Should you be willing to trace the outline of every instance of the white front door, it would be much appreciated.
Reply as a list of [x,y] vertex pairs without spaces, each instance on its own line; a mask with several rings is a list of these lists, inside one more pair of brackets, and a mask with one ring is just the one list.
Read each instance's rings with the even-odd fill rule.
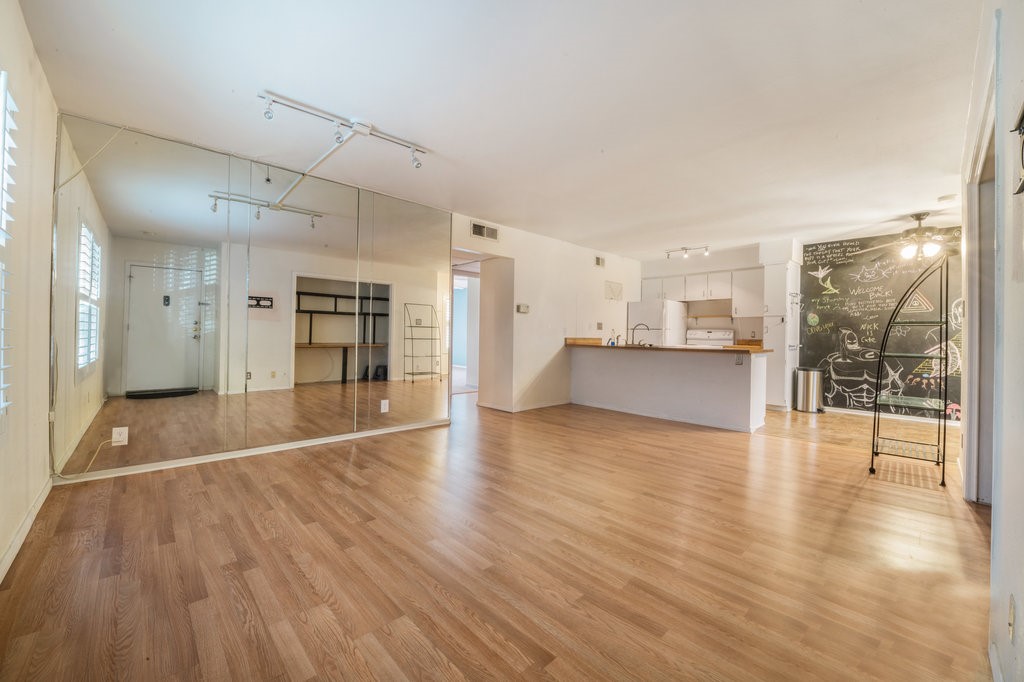
[[129,269],[127,336],[125,359],[125,392],[183,389],[197,389],[199,384],[202,296],[202,271],[198,270],[132,265]]

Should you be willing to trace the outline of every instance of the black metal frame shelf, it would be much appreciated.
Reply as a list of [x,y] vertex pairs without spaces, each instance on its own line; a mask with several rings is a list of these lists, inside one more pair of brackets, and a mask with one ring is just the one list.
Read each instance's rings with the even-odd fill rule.
[[[296,344],[296,348],[305,348],[328,347],[313,340],[314,318],[320,315],[357,317],[357,323],[362,325],[362,342],[358,342],[359,334],[355,343],[357,362],[361,354],[360,349],[365,348],[372,355],[374,348],[387,348],[388,344],[387,339],[381,342],[377,341],[377,322],[379,318],[390,319],[391,312],[374,312],[373,305],[377,302],[390,302],[390,292],[388,296],[341,294],[296,290],[295,314],[308,314],[308,342],[304,344]],[[327,310],[306,308],[301,307],[303,296],[332,299],[332,309]],[[342,383],[347,383],[349,348],[343,344],[338,346],[342,354]],[[339,301],[355,301],[356,310],[339,310]],[[385,359],[383,364],[387,372],[387,356],[385,350]]]
[[[876,474],[876,458],[882,455],[929,461],[941,467],[940,486],[945,486],[945,460],[948,416],[947,410],[948,400],[949,343],[950,339],[948,310],[949,302],[949,259],[947,253],[943,253],[920,274],[902,295],[892,313],[882,337],[875,381],[871,463],[868,472]],[[936,361],[939,397],[913,396],[884,392],[881,379],[887,375],[885,362],[887,358],[919,359]],[[936,422],[935,442],[927,442],[881,435],[882,407],[893,407],[919,410],[932,413]],[[939,331],[938,353],[918,353],[887,350],[894,327],[930,327]],[[938,280],[940,320],[902,320],[898,319],[917,291],[934,277]]]
[[[404,354],[403,379],[411,376],[414,383],[417,376],[437,376],[440,382],[442,376],[440,367],[441,345],[440,325],[435,305],[429,304],[405,303],[404,308],[405,331],[403,354]],[[426,359],[430,364],[430,370],[425,370],[417,367],[417,360]],[[418,330],[430,333],[426,336],[415,334]],[[430,324],[423,324],[424,319],[428,320]],[[423,350],[424,343],[429,345]]]

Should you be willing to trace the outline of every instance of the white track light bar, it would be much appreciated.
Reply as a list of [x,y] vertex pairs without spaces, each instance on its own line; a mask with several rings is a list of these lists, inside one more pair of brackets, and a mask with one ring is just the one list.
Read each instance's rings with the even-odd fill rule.
[[270,120],[274,117],[273,106],[288,108],[350,129],[354,132],[365,136],[374,137],[411,150],[422,155],[428,154],[428,150],[412,142],[386,133],[365,122],[352,120],[303,103],[270,91],[265,90],[257,95],[266,102],[265,116]]
[[256,206],[258,210],[263,209],[274,211],[280,211],[309,216],[315,218],[322,218],[323,214],[318,212],[293,206],[278,204],[263,200],[255,199],[245,195],[216,191],[209,194],[208,197],[214,200],[215,207],[217,200],[241,203],[252,206]]

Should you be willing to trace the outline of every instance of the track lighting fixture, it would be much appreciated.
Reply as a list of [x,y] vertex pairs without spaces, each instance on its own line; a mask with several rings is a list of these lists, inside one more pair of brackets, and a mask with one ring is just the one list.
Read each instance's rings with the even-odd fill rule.
[[665,251],[667,260],[671,258],[673,254],[681,253],[683,258],[689,258],[689,251],[696,251],[703,250],[703,256],[710,256],[710,247],[706,245],[705,246],[689,247],[681,247],[673,249],[669,249]]
[[342,128],[342,124],[338,123],[336,127],[334,139],[335,144],[339,145],[344,143],[346,140],[346,136],[343,132]]
[[273,183],[272,182],[269,171],[269,165],[267,165],[266,168],[266,173],[265,184],[269,185]]
[[211,212],[216,213],[218,209],[218,199],[216,198],[215,197],[210,208]]
[[281,203],[274,203],[261,199],[257,199],[247,195],[217,191],[209,194],[208,197],[212,199],[211,211],[216,212],[219,201],[236,202],[256,208],[255,217],[258,221],[262,216],[263,209],[307,216],[311,218],[311,227],[315,227],[312,220],[316,218],[322,218],[323,214],[312,210]]
[[[274,118],[274,105],[304,114],[330,123],[336,128],[333,139],[334,145],[327,153],[335,151],[337,147],[345,143],[355,134],[376,139],[409,149],[413,166],[420,169],[422,162],[417,155],[429,153],[425,148],[411,141],[387,133],[374,127],[371,123],[350,119],[275,93],[265,90],[256,95],[267,103],[263,114],[268,121]],[[323,162],[325,155],[304,173],[311,173],[319,163]]]
[[315,216],[311,215],[310,218],[310,225],[311,229],[315,229]]
[[261,209],[258,205],[255,214],[255,218],[257,221],[260,220],[261,216]]

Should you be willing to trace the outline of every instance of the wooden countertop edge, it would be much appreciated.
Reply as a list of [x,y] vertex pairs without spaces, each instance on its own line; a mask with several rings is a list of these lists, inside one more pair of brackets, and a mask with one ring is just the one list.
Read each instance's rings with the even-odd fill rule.
[[774,352],[770,349],[764,349],[759,347],[743,346],[726,346],[718,348],[682,347],[646,347],[625,345],[611,346],[589,342],[567,341],[564,346],[569,347],[597,348],[611,350],[655,351],[664,352],[696,352],[753,354],[764,354]]

